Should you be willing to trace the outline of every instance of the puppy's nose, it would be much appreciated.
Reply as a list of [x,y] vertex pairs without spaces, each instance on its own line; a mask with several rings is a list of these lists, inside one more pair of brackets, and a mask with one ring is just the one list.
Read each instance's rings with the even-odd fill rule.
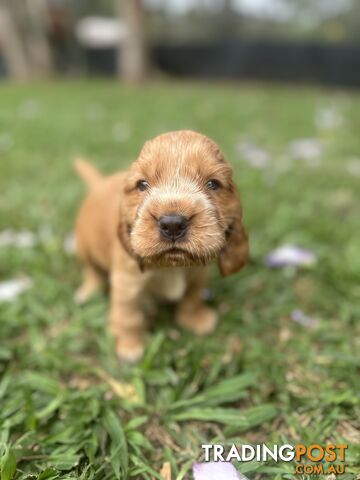
[[180,239],[185,235],[188,225],[188,219],[181,215],[171,214],[167,215],[161,216],[158,222],[160,232],[163,238],[174,241]]

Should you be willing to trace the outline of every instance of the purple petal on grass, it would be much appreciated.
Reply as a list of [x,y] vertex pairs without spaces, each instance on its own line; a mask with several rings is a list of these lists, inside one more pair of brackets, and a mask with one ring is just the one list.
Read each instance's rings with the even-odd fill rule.
[[272,268],[284,267],[289,266],[308,266],[313,265],[316,261],[316,257],[313,252],[310,251],[303,248],[291,245],[284,245],[269,253],[266,257],[265,260],[266,265]]
[[314,318],[307,315],[301,310],[297,309],[291,312],[291,319],[295,322],[305,327],[311,328],[311,327],[315,326],[317,322]]
[[0,282],[0,302],[10,302],[15,301],[18,295],[19,295],[23,292],[31,287],[32,283],[31,279],[25,277],[25,278],[16,279]]
[[193,472],[195,480],[248,480],[244,475],[240,474],[230,462],[208,462],[206,463],[197,463],[193,465]]

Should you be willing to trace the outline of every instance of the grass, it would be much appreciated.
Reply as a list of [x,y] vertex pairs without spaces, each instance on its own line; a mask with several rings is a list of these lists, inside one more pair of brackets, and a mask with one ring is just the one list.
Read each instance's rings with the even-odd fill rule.
[[[201,443],[302,443],[307,444],[348,443],[346,479],[354,479],[359,472],[360,446],[360,372],[358,307],[360,259],[358,233],[358,178],[347,170],[348,162],[360,152],[360,97],[354,94],[306,88],[189,84],[129,88],[106,82],[0,86],[0,229],[51,231],[36,247],[26,249],[0,248],[0,275],[3,280],[25,274],[32,278],[34,287],[12,303],[0,303],[0,451],[1,479],[67,479],[158,478],[163,462],[170,462],[174,479],[190,478],[191,462],[201,460]],[[100,295],[81,309],[72,302],[72,295],[80,279],[78,263],[63,251],[63,237],[72,229],[75,211],[85,190],[72,170],[73,157],[81,152],[107,173],[131,163],[144,141],[160,132],[189,127],[203,132],[217,140],[232,163],[242,195],[253,257],[249,266],[238,275],[222,280],[214,269],[211,303],[221,312],[222,321],[215,335],[202,339],[181,331],[172,323],[171,310],[164,309],[151,335],[144,359],[134,367],[119,364],[114,354],[112,339],[105,329],[107,298]],[[263,258],[270,250],[284,243],[295,243],[314,251],[319,259],[314,268],[274,270],[264,267]],[[326,147],[319,166],[289,160],[288,145],[292,140],[317,137]],[[294,464],[281,463],[264,465],[251,462],[240,467],[250,479],[294,479]],[[245,162],[236,145],[248,137],[271,153],[272,162],[264,169],[255,169]],[[342,113],[345,123],[332,130],[319,129],[314,122],[315,110],[330,105]],[[315,320],[310,328],[291,321],[291,311],[299,308]]]

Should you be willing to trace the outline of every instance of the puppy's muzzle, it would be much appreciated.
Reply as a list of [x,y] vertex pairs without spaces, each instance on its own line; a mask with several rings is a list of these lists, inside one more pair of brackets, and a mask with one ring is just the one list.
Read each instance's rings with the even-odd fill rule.
[[163,239],[172,241],[174,242],[184,237],[188,229],[189,221],[185,216],[174,214],[162,215],[158,221],[158,225],[160,233]]

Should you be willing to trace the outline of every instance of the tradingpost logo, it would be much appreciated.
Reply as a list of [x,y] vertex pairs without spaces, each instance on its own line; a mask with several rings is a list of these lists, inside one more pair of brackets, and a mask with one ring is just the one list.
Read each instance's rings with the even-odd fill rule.
[[203,444],[202,448],[204,452],[205,462],[228,462],[237,461],[243,463],[253,461],[264,462],[268,461],[283,462],[294,462],[294,474],[299,475],[341,475],[345,473],[345,455],[348,444],[329,444],[325,445],[315,444],[308,445],[300,444],[292,445],[288,444],[280,445],[275,445],[271,448],[264,444],[252,445],[243,445],[238,447],[234,444],[227,449],[221,445]]

